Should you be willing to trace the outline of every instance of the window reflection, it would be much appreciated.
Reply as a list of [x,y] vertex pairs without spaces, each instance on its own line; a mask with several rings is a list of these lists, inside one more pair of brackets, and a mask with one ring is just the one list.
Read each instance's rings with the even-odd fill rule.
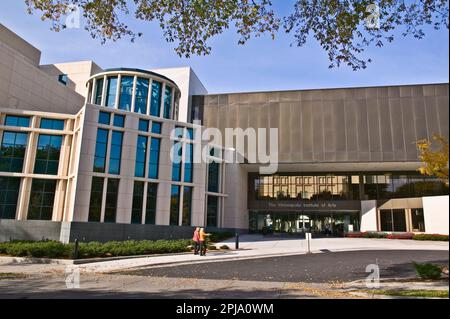
[[135,103],[134,110],[136,113],[147,114],[147,103],[149,88],[149,81],[148,79],[138,78],[137,81],[136,86]]
[[119,100],[119,109],[129,111],[131,110],[132,95],[133,87],[134,77],[130,76],[122,76],[121,79],[120,95]]
[[109,77],[108,80],[107,85],[106,102],[106,106],[114,108],[115,106],[115,102],[117,90],[117,84],[118,80],[117,76],[113,77]]
[[158,170],[159,166],[160,148],[161,144],[161,140],[157,138],[151,138],[150,153],[149,174],[149,178],[156,179],[158,179],[159,172]]
[[164,118],[169,119],[170,119],[171,113],[172,92],[172,88],[168,86],[166,86],[164,100]]
[[25,152],[27,145],[28,134],[26,133],[12,132],[4,131],[0,148],[0,171],[11,172],[22,172],[25,154]]
[[161,101],[162,91],[162,85],[160,82],[154,81],[153,80],[152,85],[151,101],[150,110],[150,115],[158,117],[160,116]]
[[105,79],[101,78],[96,81],[95,99],[94,103],[101,106],[102,102],[103,88],[104,80]]
[[[448,194],[448,187],[442,182],[437,179],[431,177],[427,177],[412,173],[398,174],[394,175],[390,174],[383,175],[366,173],[361,175],[361,186],[360,184],[360,175],[344,175],[324,174],[301,176],[303,175],[289,175],[259,176],[253,177],[253,185],[257,199],[267,199],[288,200],[292,199],[303,200],[375,200],[397,198],[406,198]],[[360,189],[364,190],[364,194],[360,195]]]

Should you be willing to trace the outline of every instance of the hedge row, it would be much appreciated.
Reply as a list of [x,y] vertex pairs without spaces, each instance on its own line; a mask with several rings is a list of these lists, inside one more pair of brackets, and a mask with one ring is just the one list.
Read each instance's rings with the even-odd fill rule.
[[222,232],[218,233],[212,233],[210,237],[209,236],[209,241],[214,243],[218,243],[235,236],[235,234],[231,232]]
[[449,235],[431,234],[424,234],[402,233],[395,233],[373,232],[354,232],[352,233],[348,233],[344,236],[351,238],[374,238],[397,239],[405,239],[425,241],[449,241]]
[[[191,240],[159,240],[157,241],[133,241],[113,242],[101,243],[97,242],[83,243],[79,244],[78,258],[112,257],[117,256],[128,256],[173,253],[185,252],[189,250],[188,246],[192,244]],[[5,255],[19,257],[63,258],[71,258],[73,253],[74,247],[74,243],[64,244],[55,241],[25,242],[12,241],[10,242],[0,243],[0,254]]]
[[449,241],[449,237],[448,235],[432,234],[415,234],[413,238],[414,240],[433,241]]

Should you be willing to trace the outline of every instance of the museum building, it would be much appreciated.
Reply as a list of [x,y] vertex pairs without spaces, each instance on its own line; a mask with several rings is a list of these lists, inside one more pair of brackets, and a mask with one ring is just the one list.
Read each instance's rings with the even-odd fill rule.
[[[301,234],[311,232],[316,236],[342,236],[349,232],[364,231],[407,232],[448,234],[448,185],[439,179],[420,175],[416,141],[438,134],[448,138],[449,83],[372,87],[216,94],[209,94],[191,68],[145,70],[126,68],[103,69],[91,61],[40,65],[40,51],[0,24],[0,240],[45,238],[68,241],[182,238],[189,236],[194,226],[204,226],[212,230]],[[263,163],[244,161],[240,163],[226,162],[225,155],[228,150],[195,138],[205,128],[217,128],[225,134],[225,128],[278,128],[278,168],[275,174],[266,175],[259,173]],[[208,161],[199,163],[192,160],[199,149],[206,149]],[[248,160],[248,154],[238,154]]]

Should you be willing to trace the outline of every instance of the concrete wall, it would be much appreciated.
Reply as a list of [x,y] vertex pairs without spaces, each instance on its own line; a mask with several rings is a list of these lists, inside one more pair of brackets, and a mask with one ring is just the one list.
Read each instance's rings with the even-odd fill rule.
[[[69,241],[72,242],[76,239],[84,242],[97,241],[104,242],[114,240],[118,241],[129,240],[147,240],[170,239],[191,239],[194,229],[193,227],[149,225],[114,224],[100,223],[70,223],[70,234]],[[68,240],[61,240],[66,242]]]
[[[114,240],[118,241],[131,240],[148,240],[171,239],[188,239],[192,238],[194,227],[178,226],[142,225],[118,224],[89,223],[79,222],[65,223],[46,221],[27,221],[5,220],[0,220],[0,242],[12,240],[30,240],[39,241],[45,239],[60,241],[65,243],[74,241],[77,239],[82,242],[98,241],[103,242]],[[226,229],[208,228],[207,232],[232,232],[245,233],[244,229]]]
[[441,84],[396,86],[338,89],[309,90],[211,95],[205,96],[204,117],[204,125],[208,127],[216,127],[224,131],[224,128],[279,128],[279,163],[371,162],[394,162],[417,161],[417,150],[414,142],[423,138],[430,138],[434,132],[449,137],[449,84]]
[[0,242],[12,240],[33,240],[38,241],[43,239],[58,240],[60,239],[61,223],[57,222],[45,221],[28,221],[8,220],[0,219]]
[[436,196],[432,197],[423,197],[423,204],[425,223],[425,227],[426,233],[434,234],[449,234],[449,196]]
[[165,76],[169,78],[175,82],[180,89],[181,93],[179,108],[178,120],[182,122],[189,122],[190,120],[192,101],[192,95],[204,95],[208,93],[206,89],[192,69],[189,67],[183,67],[181,68],[176,68],[156,69],[152,71]]
[[25,59],[27,59],[32,65],[37,66],[39,65],[41,56],[41,51],[36,48],[0,23],[0,42],[7,43],[9,47],[16,51],[21,53]]
[[371,231],[377,231],[378,227],[377,226],[377,201],[375,200],[369,200],[365,201],[361,201],[361,220],[360,231],[364,232]]
[[84,97],[59,82],[54,77],[50,76],[41,70],[38,65],[40,52],[27,43],[22,39],[0,25],[0,107],[3,108],[52,112],[70,114],[76,114],[82,107],[84,103]]
[[249,223],[249,215],[247,205],[247,199],[248,193],[247,189],[248,185],[248,175],[245,168],[238,164],[227,164],[225,172],[225,193],[229,194],[224,200],[224,206],[222,220],[222,226],[226,228],[248,229]]
[[39,68],[50,76],[57,82],[60,74],[66,74],[69,80],[67,84],[67,87],[84,97],[88,96],[87,95],[87,83],[90,77],[94,75],[103,71],[99,66],[92,61],[78,61],[80,62],[62,63],[46,65],[41,65]]

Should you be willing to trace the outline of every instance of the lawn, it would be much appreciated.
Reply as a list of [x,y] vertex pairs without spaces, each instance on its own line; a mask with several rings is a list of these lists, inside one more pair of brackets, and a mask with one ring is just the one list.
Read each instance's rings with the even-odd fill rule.
[[413,297],[436,298],[449,298],[449,290],[371,290],[365,292],[372,294],[392,296],[405,297]]

